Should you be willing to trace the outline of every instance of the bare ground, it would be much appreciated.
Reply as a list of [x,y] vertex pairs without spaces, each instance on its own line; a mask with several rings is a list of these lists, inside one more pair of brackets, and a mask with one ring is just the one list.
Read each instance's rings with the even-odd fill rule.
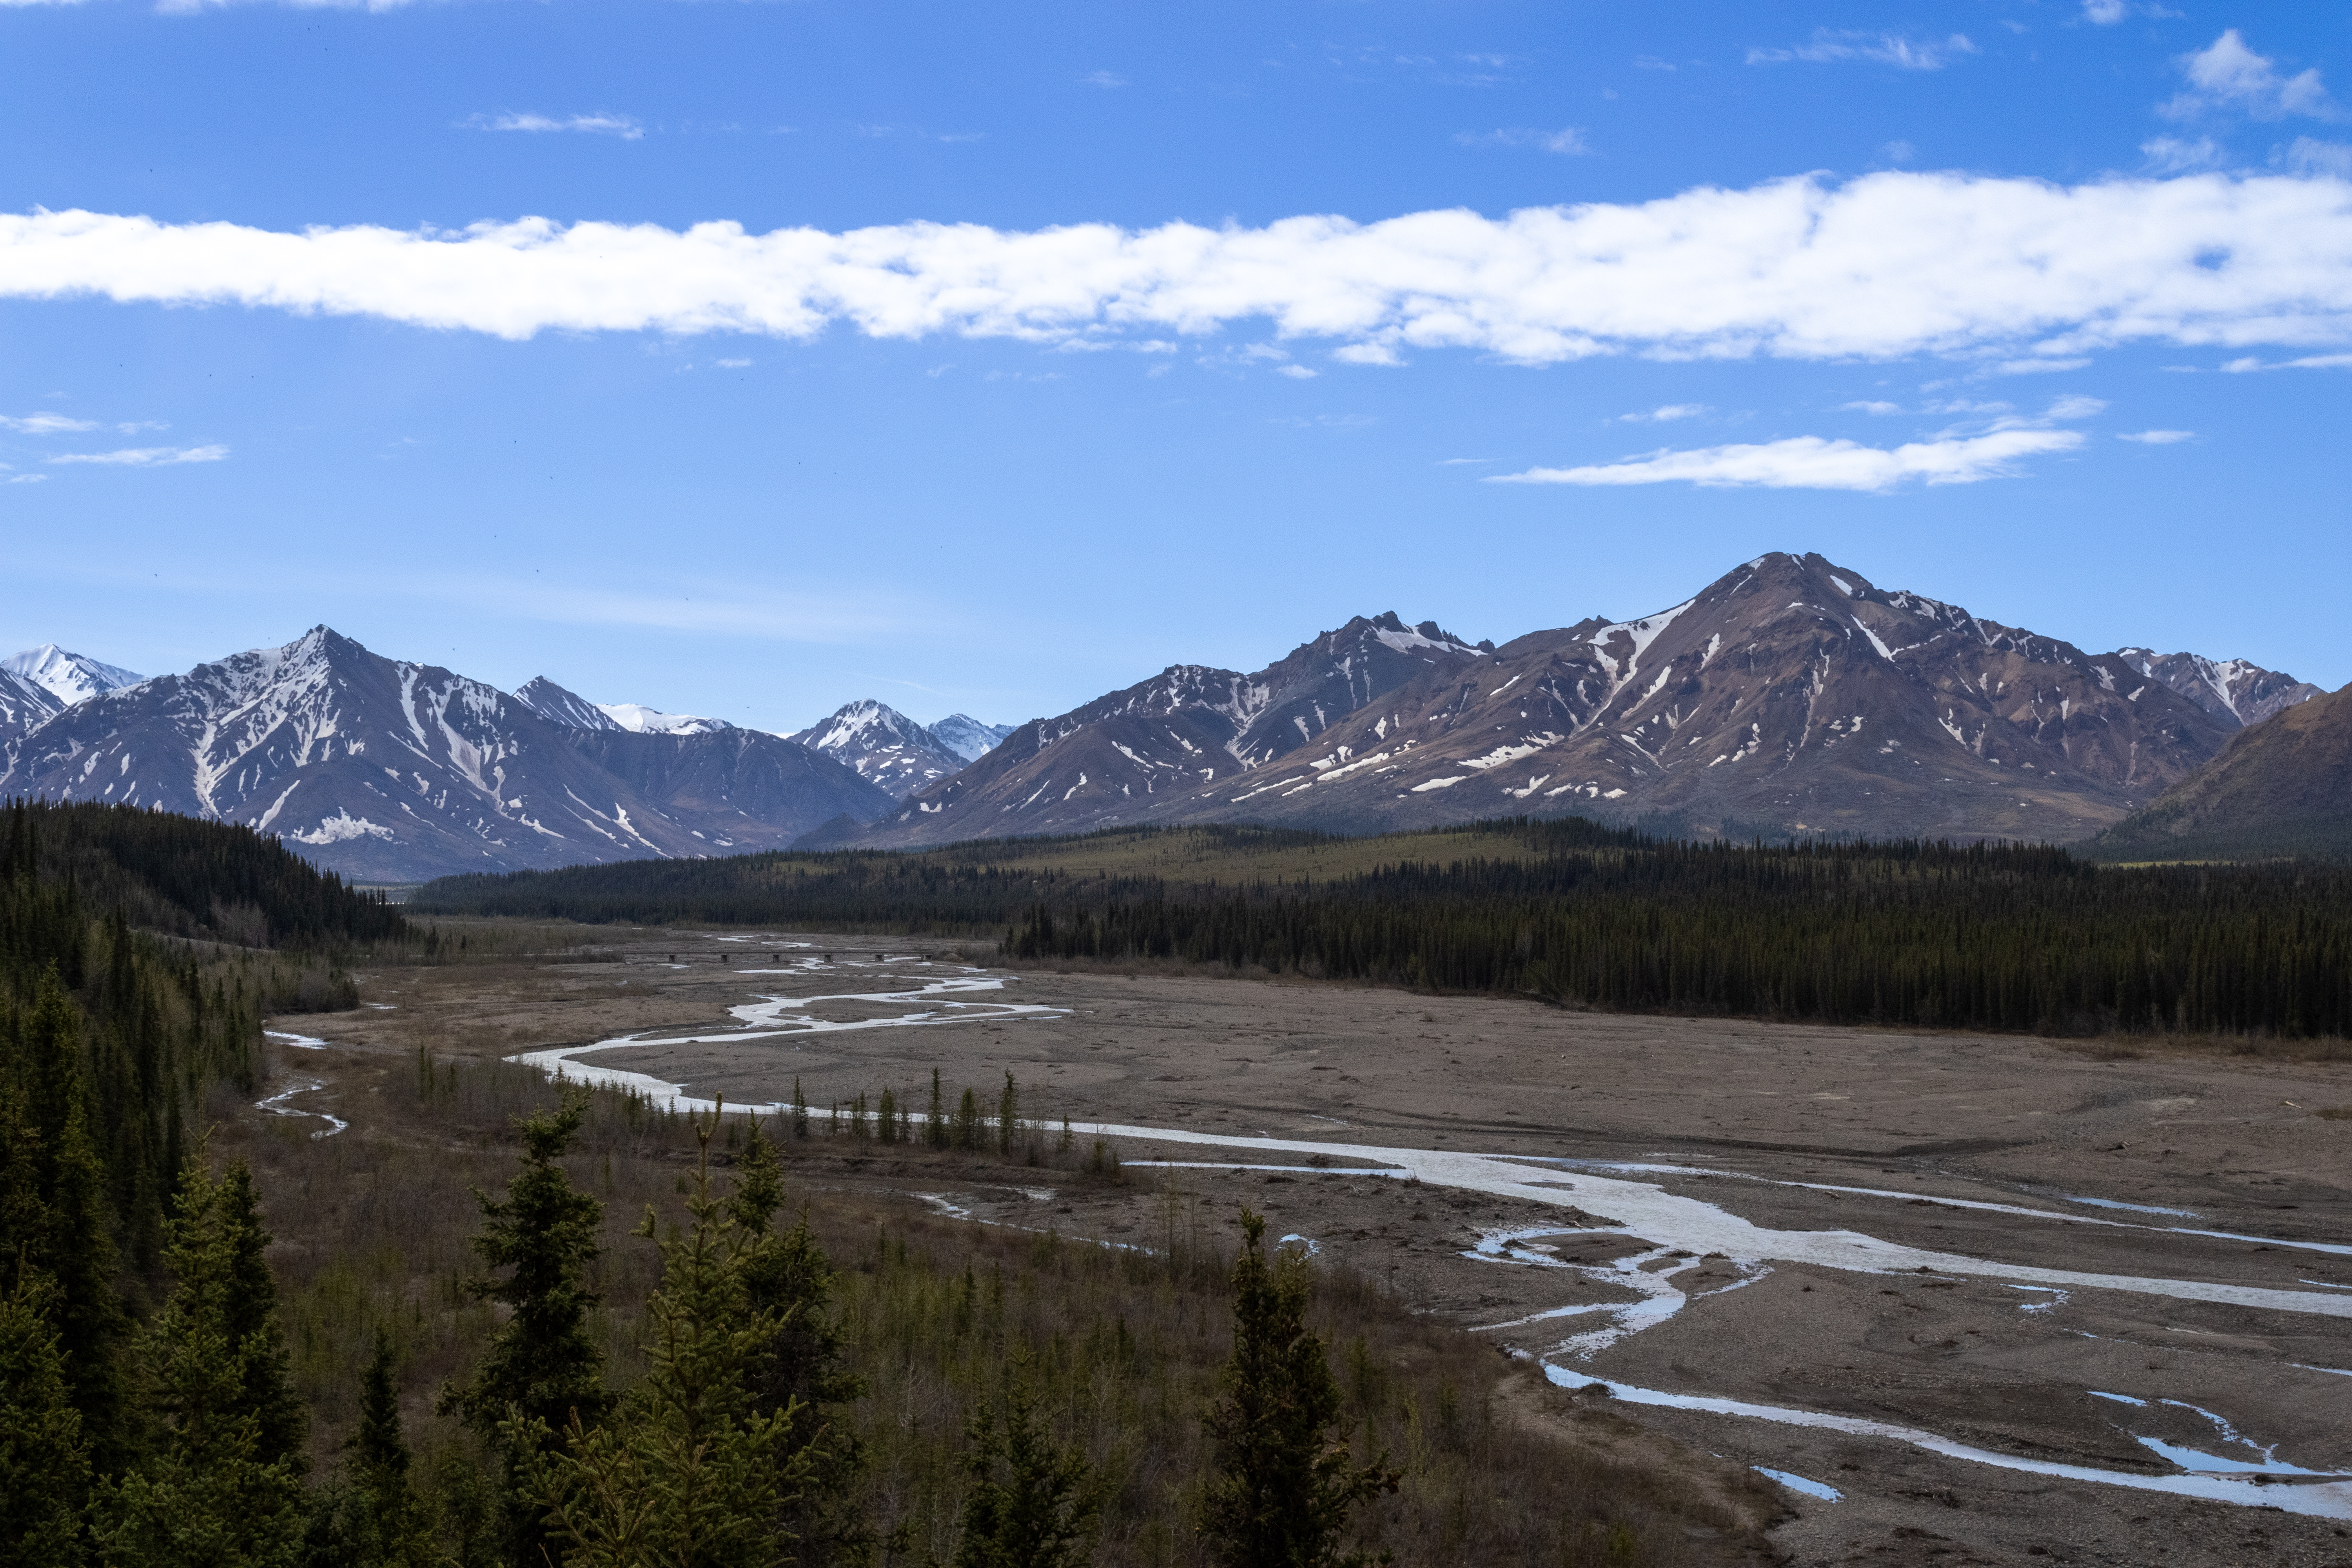
[[[816,1107],[889,1089],[920,1105],[936,1065],[952,1090],[1019,1079],[1024,1115],[1275,1140],[1679,1168],[1606,1173],[1709,1205],[1777,1234],[1847,1233],[1937,1255],[2159,1284],[2030,1289],[1958,1268],[1893,1272],[1780,1258],[1694,1258],[1534,1190],[1500,1194],[1371,1173],[1362,1160],[1118,1141],[1131,1168],[1122,1188],[951,1163],[844,1158],[838,1180],[985,1220],[1150,1247],[1180,1194],[1223,1211],[1243,1203],[1414,1304],[1559,1368],[1561,1378],[1885,1422],[2003,1456],[2160,1479],[2184,1472],[2141,1439],[2224,1459],[2352,1472],[2352,1121],[2319,1114],[2352,1103],[2352,1065],[2163,1054],[2108,1061],[2043,1040],[1567,1013],[1521,1002],[1218,977],[987,970],[1003,989],[947,1000],[1047,1006],[1052,1014],[995,1018],[921,1003],[837,999],[784,1012],[782,1032],[751,1038],[728,1010],[771,996],[867,998],[969,973],[945,944],[640,931],[584,962],[404,970],[365,978],[362,1014],[289,1024],[340,1047],[288,1062],[327,1087],[288,1103],[363,1116],[338,1095],[337,1064],[392,1051],[498,1056],[630,1035],[720,1038],[606,1049],[582,1059],[741,1103],[789,1100],[795,1079]],[[1520,1384],[1528,1420],[1575,1424],[1585,1440],[1654,1446],[1659,1463],[1762,1465],[1837,1490],[1837,1502],[1790,1489],[1775,1538],[1798,1563],[2352,1563],[2352,1521],[2000,1468],[1898,1441]],[[1610,1316],[1515,1321],[1565,1306],[1628,1306],[1656,1291],[1607,1282],[1618,1261],[1639,1258],[1684,1293],[1681,1309],[1587,1355],[1559,1346]],[[2293,1292],[2259,1304],[2184,1298],[2159,1282]],[[939,1026],[886,1024],[927,1010]]]

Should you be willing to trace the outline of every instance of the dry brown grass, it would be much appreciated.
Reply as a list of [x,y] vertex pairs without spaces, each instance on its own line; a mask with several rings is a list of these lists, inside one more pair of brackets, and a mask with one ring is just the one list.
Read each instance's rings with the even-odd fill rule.
[[[1190,1514],[1209,1463],[1198,1417],[1229,1344],[1224,1283],[1234,1218],[1167,1188],[1148,1251],[933,1217],[907,1191],[1009,1179],[997,1157],[823,1137],[783,1144],[793,1200],[841,1273],[837,1300],[855,1366],[873,1385],[849,1416],[872,1459],[861,1485],[867,1516],[916,1552],[951,1553],[961,1481],[955,1464],[964,1416],[1014,1356],[1025,1358],[1065,1437],[1082,1444],[1111,1488],[1097,1561],[1106,1565],[1199,1563]],[[313,1410],[313,1457],[328,1467],[355,1423],[358,1374],[380,1323],[403,1345],[404,1414],[428,1479],[471,1461],[467,1438],[430,1409],[435,1390],[472,1365],[495,1321],[460,1286],[473,1268],[474,1188],[498,1189],[514,1168],[511,1118],[552,1098],[547,1083],[525,1068],[431,1053],[319,1058],[351,1131],[314,1140],[315,1121],[258,1118],[226,1093],[206,1109],[221,1126],[213,1152],[251,1159],[264,1199],[297,1381]],[[1727,1467],[1706,1485],[1643,1447],[1616,1452],[1603,1433],[1529,1427],[1528,1405],[1570,1410],[1571,1402],[1455,1330],[1416,1317],[1361,1279],[1325,1273],[1317,1305],[1365,1453],[1385,1448],[1407,1479],[1364,1519],[1367,1538],[1406,1563],[1705,1564],[1770,1561],[1757,1527],[1776,1515],[1769,1491]],[[627,1234],[649,1205],[673,1221],[693,1154],[690,1127],[620,1095],[598,1094],[569,1170],[606,1205],[596,1328],[616,1384],[639,1376],[644,1302],[657,1280],[655,1247]],[[1119,1178],[1075,1169],[1086,1152],[1050,1152],[1015,1179],[1054,1184],[1076,1194]],[[497,1047],[479,1029],[434,1030],[446,1049]]]

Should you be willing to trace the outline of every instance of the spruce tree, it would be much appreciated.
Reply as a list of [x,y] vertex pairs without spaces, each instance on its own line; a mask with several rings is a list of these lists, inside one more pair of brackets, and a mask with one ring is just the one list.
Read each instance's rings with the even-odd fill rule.
[[936,1065],[932,1070],[929,1104],[925,1124],[926,1141],[930,1147],[942,1150],[949,1145],[949,1129],[942,1091],[940,1070]]
[[745,1375],[753,1411],[763,1415],[798,1408],[794,1443],[806,1446],[807,1466],[798,1498],[785,1506],[784,1523],[791,1537],[789,1561],[803,1565],[862,1560],[874,1543],[870,1530],[849,1496],[866,1455],[846,1422],[847,1405],[867,1393],[867,1381],[845,1366],[845,1340],[831,1310],[835,1274],[803,1216],[788,1230],[777,1231],[774,1221],[783,1199],[781,1168],[773,1147],[754,1122],[728,1200],[728,1214],[748,1238],[742,1267],[748,1304],[776,1321],[778,1330],[754,1355]]
[[101,1483],[93,1500],[91,1532],[106,1568],[293,1568],[299,1558],[304,1511],[300,1482],[289,1462],[263,1459],[260,1419],[247,1395],[247,1359],[265,1337],[230,1338],[228,1317],[236,1249],[226,1186],[205,1174],[202,1151],[183,1181],[168,1237],[166,1259],[174,1282],[171,1296],[137,1337],[134,1354],[143,1404],[153,1423],[148,1452],[128,1474]]
[[666,1261],[662,1284],[648,1304],[650,1371],[602,1426],[591,1430],[574,1412],[557,1448],[545,1443],[546,1428],[519,1414],[508,1422],[510,1447],[537,1452],[527,1471],[554,1536],[569,1543],[562,1561],[574,1568],[774,1568],[786,1561],[787,1538],[779,1522],[808,1465],[804,1445],[794,1450],[798,1402],[781,1410],[759,1411],[748,1379],[780,1325],[773,1314],[751,1304],[744,1263],[756,1246],[711,1190],[708,1148],[715,1118],[698,1128],[702,1154],[688,1205],[691,1223],[684,1234],[664,1239],[651,1206],[636,1234],[656,1241]]
[[114,1287],[116,1258],[107,1179],[89,1134],[79,1014],[53,967],[38,982],[34,1005],[22,1026],[20,1050],[26,1074],[25,1118],[31,1125],[30,1172],[35,1234],[20,1238],[16,1251],[55,1282],[51,1315],[59,1331],[66,1374],[94,1468],[101,1472],[119,1468],[129,1455],[122,1359],[129,1326]]
[[306,1414],[291,1383],[287,1345],[278,1318],[276,1285],[265,1256],[271,1237],[262,1224],[249,1165],[241,1158],[229,1164],[223,1180],[226,1234],[230,1258],[224,1307],[224,1331],[243,1353],[245,1402],[258,1422],[260,1458],[265,1462],[286,1461],[299,1476],[308,1469]]
[[1000,1155],[1010,1156],[1019,1128],[1019,1106],[1017,1088],[1013,1075],[1008,1070],[1005,1074],[1005,1082],[999,1100],[997,1123],[997,1143]]
[[1333,1568],[1372,1561],[1361,1552],[1342,1554],[1339,1542],[1349,1514],[1358,1503],[1396,1489],[1400,1477],[1380,1461],[1360,1468],[1352,1462],[1348,1428],[1338,1425],[1342,1403],[1319,1336],[1306,1324],[1310,1286],[1303,1256],[1286,1248],[1270,1260],[1263,1253],[1264,1217],[1245,1209],[1242,1213],[1244,1245],[1233,1271],[1234,1346],[1218,1398],[1204,1422],[1215,1451],[1215,1472],[1204,1498],[1201,1531],[1214,1562],[1225,1568]]
[[362,1384],[360,1426],[347,1445],[348,1454],[341,1471],[315,1495],[310,1530],[305,1543],[304,1568],[433,1568],[442,1561],[410,1480],[411,1456],[400,1424],[396,1347],[381,1325],[375,1333],[373,1352]]
[[42,1275],[26,1270],[0,1300],[0,1561],[24,1568],[76,1568],[86,1560],[80,1514],[89,1496],[89,1468],[58,1334],[49,1313],[56,1288]]
[[474,1193],[485,1220],[472,1245],[486,1267],[508,1271],[503,1277],[479,1276],[466,1283],[469,1294],[509,1308],[470,1382],[444,1388],[439,1408],[456,1412],[497,1448],[508,1482],[506,1529],[509,1561],[524,1568],[538,1568],[547,1542],[543,1500],[527,1482],[548,1433],[599,1424],[613,1400],[603,1383],[603,1350],[587,1328],[587,1314],[599,1298],[586,1284],[587,1267],[597,1256],[602,1204],[575,1188],[559,1161],[580,1130],[587,1102],[585,1092],[573,1092],[553,1114],[541,1110],[519,1122],[524,1146],[520,1170],[509,1180],[503,1200]]
[[969,1482],[954,1568],[1082,1568],[1087,1562],[1102,1500],[1088,1461],[1077,1446],[1057,1446],[1039,1417],[1024,1364],[1008,1367],[1002,1395],[1002,1427],[987,1401],[978,1403],[967,1425],[967,1449],[961,1461]]

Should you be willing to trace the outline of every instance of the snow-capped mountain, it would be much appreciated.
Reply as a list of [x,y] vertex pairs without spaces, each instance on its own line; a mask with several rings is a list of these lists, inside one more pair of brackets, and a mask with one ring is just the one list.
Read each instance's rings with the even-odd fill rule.
[[987,724],[961,712],[927,726],[933,738],[944,748],[966,763],[975,761],[1013,732],[1014,726]]
[[861,700],[846,705],[820,723],[785,737],[841,762],[898,799],[960,772],[967,760],[940,741],[933,731],[877,700]]
[[832,760],[775,737],[734,731],[683,735],[591,731],[551,722],[522,701],[444,668],[385,659],[322,626],[284,647],[259,649],[93,697],[50,718],[16,745],[0,793],[118,802],[243,823],[276,832],[314,861],[362,880],[410,880],[462,869],[502,870],[647,857],[683,857],[778,847],[843,812],[867,820],[889,809],[891,798]]
[[1358,832],[1432,826],[1513,813],[1678,816],[1690,827],[2078,839],[2121,817],[2212,756],[2249,715],[2312,688],[2246,664],[2218,665],[2211,709],[2134,662],[2137,650],[2099,655],[1914,594],[1885,591],[1817,555],[1769,554],[1736,569],[1681,605],[1633,621],[1587,620],[1492,647],[1382,616],[1318,638],[1257,677],[1183,666],[1055,719],[1031,723],[961,774],[913,795],[867,841],[915,845],[1014,833],[1070,832],[1134,821],[1255,820]]
[[533,679],[512,693],[516,700],[541,716],[557,723],[585,730],[617,730],[622,728],[604,710],[543,676]]
[[2217,661],[2189,652],[2158,656],[2146,648],[2126,647],[2118,653],[2137,673],[2158,680],[2212,716],[2233,726],[2252,725],[2283,710],[2325,695],[2323,689],[2238,659]]
[[51,643],[0,659],[0,667],[50,692],[62,707],[68,707],[100,693],[138,684],[144,678],[127,669],[67,651]]
[[1492,644],[1471,645],[1428,622],[1413,628],[1391,612],[1321,635],[1267,668],[1250,674],[1198,666],[1174,666],[1150,679],[1054,719],[1030,721],[954,776],[911,795],[892,823],[876,825],[879,842],[931,842],[1015,833],[1073,832],[1128,821],[1155,819],[1202,789],[1216,790],[1268,761],[1313,742],[1337,722],[1432,669],[1457,670],[1491,659]]
[[595,704],[599,710],[619,729],[636,733],[690,735],[709,733],[732,727],[723,721],[702,716],[669,713],[635,703]]

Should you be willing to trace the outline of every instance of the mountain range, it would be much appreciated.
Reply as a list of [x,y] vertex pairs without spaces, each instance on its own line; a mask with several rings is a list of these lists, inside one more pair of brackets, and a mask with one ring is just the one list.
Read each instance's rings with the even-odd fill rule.
[[[1885,590],[1817,554],[1770,553],[1741,564],[1680,605],[1632,621],[1588,619],[1496,645],[1389,614],[1354,618],[1255,672],[1183,664],[1055,717],[1002,728],[959,714],[927,727],[877,701],[852,702],[810,728],[782,736],[630,703],[595,704],[542,676],[509,694],[440,668],[386,659],[321,626],[297,641],[151,679],[47,646],[0,663],[0,793],[118,800],[249,824],[277,832],[320,864],[370,882],[638,858],[854,845],[896,847],[1148,823],[1254,820],[1354,833],[1430,826],[1506,814],[1585,815],[1695,834],[1808,833],[2081,840],[2180,795],[2210,763],[2242,781],[2171,821],[2206,823],[2285,755],[2280,717],[2333,712],[2318,687],[2245,662],[2131,647],[2098,654],[1913,593]],[[2296,767],[2319,770],[2326,745],[2304,745]]]
[[2177,783],[2145,808],[2110,827],[2089,848],[2097,858],[2115,860],[2242,859],[2289,856],[2352,860],[2352,685],[2342,689],[2296,704],[2233,735],[2211,763]]

